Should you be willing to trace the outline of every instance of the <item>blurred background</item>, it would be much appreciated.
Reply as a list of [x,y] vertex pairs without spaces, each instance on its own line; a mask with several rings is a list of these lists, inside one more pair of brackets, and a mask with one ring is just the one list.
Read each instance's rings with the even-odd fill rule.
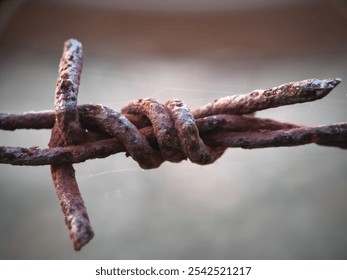
[[[33,0],[33,1],[0,1],[0,113],[16,113],[53,109],[55,83],[64,41],[74,37],[82,42],[84,49],[84,62],[78,103],[100,103],[118,110],[134,98],[153,97],[162,102],[174,98],[182,99],[193,109],[218,98],[314,77],[319,78],[341,77],[343,82],[329,96],[316,102],[289,106],[260,112],[258,116],[307,125],[321,125],[347,121],[347,5],[345,1],[240,0],[236,1],[218,0],[210,1],[179,0],[167,1],[153,0],[83,1]],[[79,252],[74,253],[55,192],[48,166],[38,167],[0,165],[0,259],[347,259],[347,150],[308,145],[299,147],[252,150],[230,149],[213,165],[201,166],[186,162],[177,164],[165,163],[158,169],[143,172],[133,160],[120,154],[75,165],[77,178],[95,233],[94,239]],[[47,147],[51,131],[18,130],[13,132],[0,131],[0,146],[32,146]]]

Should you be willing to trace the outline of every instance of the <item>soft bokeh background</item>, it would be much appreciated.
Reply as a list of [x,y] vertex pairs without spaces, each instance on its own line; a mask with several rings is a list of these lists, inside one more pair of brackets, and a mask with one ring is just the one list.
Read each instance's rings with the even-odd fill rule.
[[[330,124],[347,121],[347,5],[341,1],[222,1],[158,1],[55,1],[0,1],[0,112],[20,112],[53,109],[54,89],[63,42],[69,38],[78,38],[84,45],[85,60],[78,103],[101,103],[118,110],[130,100],[143,97],[152,97],[164,102],[172,98],[182,98],[192,109],[222,96],[246,93],[254,89],[272,87],[286,82],[315,77],[319,78],[340,77],[344,81],[329,96],[319,101],[263,111],[259,116],[308,125]],[[158,169],[143,171],[130,159],[120,154],[75,165],[78,181],[96,235],[92,241],[78,253],[73,251],[50,176],[49,167],[24,167],[0,165],[0,259],[347,259],[347,150],[309,145],[300,147],[253,150],[230,149],[214,165],[200,166],[185,161],[179,164],[165,163]],[[47,147],[50,131],[19,130],[14,132],[0,131],[0,145]]]

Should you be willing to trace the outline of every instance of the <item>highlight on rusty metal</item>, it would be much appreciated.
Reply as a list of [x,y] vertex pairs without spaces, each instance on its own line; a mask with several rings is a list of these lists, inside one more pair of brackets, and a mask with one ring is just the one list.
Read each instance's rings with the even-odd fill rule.
[[158,168],[164,161],[179,162],[187,159],[198,164],[211,164],[221,156],[227,148],[236,147],[247,149],[288,146],[295,146],[313,143],[320,145],[347,149],[347,123],[318,126],[306,126],[276,121],[271,119],[259,118],[249,114],[270,108],[318,100],[326,96],[342,81],[338,78],[326,79],[309,79],[297,82],[291,82],[265,90],[255,90],[248,94],[223,97],[194,110],[190,110],[181,100],[171,100],[163,104],[152,98],[139,99],[131,102],[117,112],[110,108],[102,105],[76,105],[83,62],[82,44],[73,38],[64,43],[64,49],[59,66],[59,73],[56,86],[54,110],[19,114],[8,114],[0,113],[0,129],[6,130],[27,129],[52,129],[51,138],[47,148],[41,149],[37,147],[26,148],[0,146],[0,163],[16,165],[51,165],[51,174],[59,202],[62,209],[75,251],[79,250],[93,238],[94,234],[89,221],[88,214],[79,190],[72,164],[83,162],[90,159],[103,158],[123,151],[137,162],[142,169]]

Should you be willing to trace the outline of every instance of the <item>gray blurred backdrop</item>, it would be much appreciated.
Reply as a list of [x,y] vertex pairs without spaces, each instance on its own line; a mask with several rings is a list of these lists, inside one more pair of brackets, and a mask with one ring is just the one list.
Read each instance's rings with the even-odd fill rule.
[[[55,83],[64,40],[75,37],[83,43],[85,58],[78,103],[100,103],[118,110],[129,101],[143,97],[153,97],[162,102],[172,98],[181,98],[193,109],[222,96],[246,93],[254,89],[272,87],[286,82],[312,78],[341,77],[343,82],[326,98],[315,102],[262,111],[258,116],[308,125],[321,125],[347,121],[347,7],[344,1],[229,1],[225,0],[205,1],[182,0],[168,1],[151,0],[143,1],[4,1],[0,2],[0,111],[17,113],[53,109]],[[78,253],[73,250],[50,176],[49,167],[25,167],[0,165],[0,259],[347,259],[347,150],[309,145],[299,147],[253,150],[229,149],[214,165],[200,166],[185,161],[179,164],[165,163],[158,169],[143,172],[133,160],[120,154],[75,165],[78,181],[95,233],[94,239]],[[48,130],[19,130],[14,132],[0,131],[0,145],[29,147],[34,146],[47,147],[50,135]]]

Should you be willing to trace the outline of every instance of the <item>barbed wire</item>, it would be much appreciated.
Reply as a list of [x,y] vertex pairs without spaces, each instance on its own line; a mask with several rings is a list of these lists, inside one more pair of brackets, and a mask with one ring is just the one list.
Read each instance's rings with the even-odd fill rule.
[[321,80],[311,79],[288,83],[265,90],[257,90],[244,95],[237,95],[220,98],[202,107],[191,111],[181,100],[171,100],[163,104],[151,98],[140,99],[129,103],[118,112],[106,106],[100,105],[76,105],[83,62],[82,44],[73,38],[65,42],[63,54],[59,66],[59,74],[56,87],[54,111],[31,112],[22,114],[0,114],[0,129],[6,130],[27,129],[52,129],[49,149],[0,146],[0,163],[16,165],[51,165],[51,173],[58,197],[70,234],[75,250],[80,250],[94,235],[83,200],[79,191],[72,164],[96,158],[103,158],[116,153],[123,152],[132,157],[144,169],[158,168],[164,161],[179,162],[186,159],[198,164],[209,164],[217,160],[228,147],[239,147],[247,149],[286,146],[294,146],[315,143],[319,145],[332,146],[347,149],[347,123],[319,126],[305,126],[256,117],[252,114],[258,111],[281,106],[312,101],[323,98],[341,82],[339,78]]

